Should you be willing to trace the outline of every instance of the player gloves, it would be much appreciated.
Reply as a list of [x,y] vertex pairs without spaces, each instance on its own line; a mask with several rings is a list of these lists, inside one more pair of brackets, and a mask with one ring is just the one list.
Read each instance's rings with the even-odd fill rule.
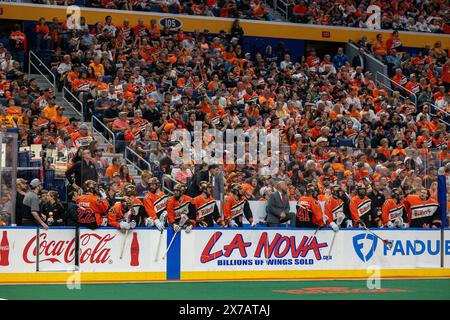
[[149,217],[145,219],[145,226],[148,227],[153,227],[155,224],[154,220],[151,218]]
[[334,222],[332,222],[328,225],[332,228],[332,230],[336,232],[336,231],[340,230],[339,229],[338,225]]
[[181,227],[177,224],[173,224],[173,230],[177,233],[181,231]]
[[129,226],[130,224],[130,229],[134,229],[136,226],[136,221],[132,220],[131,222],[130,220]]
[[154,224],[159,231],[163,231],[165,229],[164,224],[159,220],[161,219],[157,219],[153,221],[154,223]]
[[101,219],[103,220],[102,221],[101,226],[108,226],[108,219],[109,218],[105,217]]
[[394,221],[394,225],[399,228],[402,227],[403,223],[404,223],[402,218],[400,217],[396,218]]
[[347,220],[346,223],[346,228],[353,228],[353,224],[351,220]]
[[130,225],[129,223],[125,221],[121,221],[119,225],[120,229],[123,230],[128,230],[130,229]]
[[167,212],[165,211],[163,212],[162,212],[159,218],[159,222],[160,220],[162,224],[164,224],[166,220],[167,216]]
[[231,219],[228,224],[230,227],[238,227],[238,224],[232,219]]
[[186,233],[190,233],[192,230],[192,225],[190,225],[186,227],[185,230]]
[[345,215],[341,214],[339,214],[336,219],[336,222],[338,226],[341,226],[342,223],[345,218]]
[[107,196],[104,190],[103,189],[99,189],[99,193],[102,199],[107,199]]

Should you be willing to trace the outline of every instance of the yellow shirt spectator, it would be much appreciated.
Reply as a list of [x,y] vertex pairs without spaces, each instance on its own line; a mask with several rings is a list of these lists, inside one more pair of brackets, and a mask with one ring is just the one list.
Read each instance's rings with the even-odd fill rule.
[[44,118],[45,117],[51,119],[56,117],[57,115],[57,106],[55,105],[49,105],[43,109]]
[[105,73],[104,66],[100,63],[97,64],[94,62],[89,65],[93,70],[96,77],[103,77]]
[[11,128],[16,127],[16,123],[14,122],[13,117],[10,116],[4,113],[0,114],[0,125],[4,125],[9,128]]

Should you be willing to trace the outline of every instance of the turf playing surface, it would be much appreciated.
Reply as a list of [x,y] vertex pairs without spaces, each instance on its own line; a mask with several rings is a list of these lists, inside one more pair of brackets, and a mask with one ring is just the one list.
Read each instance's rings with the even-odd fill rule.
[[238,281],[216,282],[167,282],[143,283],[81,284],[79,291],[75,289],[69,290],[66,285],[57,284],[11,285],[0,285],[0,299],[80,299],[85,300],[94,299],[119,300],[131,299],[136,300],[143,299],[162,300],[167,299],[178,300],[195,299],[208,300],[224,299],[279,300],[299,299],[303,300],[316,299],[390,299],[431,299],[435,300],[450,299],[450,279],[401,279],[397,280],[381,279],[381,290],[369,290],[365,280],[337,280],[315,281]]

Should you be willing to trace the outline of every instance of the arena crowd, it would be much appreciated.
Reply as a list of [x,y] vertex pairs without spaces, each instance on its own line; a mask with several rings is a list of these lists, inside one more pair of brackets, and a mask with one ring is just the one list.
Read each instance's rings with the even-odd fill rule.
[[[53,89],[42,90],[24,71],[24,59],[28,41],[18,25],[11,33],[8,45],[0,47],[0,131],[18,132],[20,148],[39,143],[44,151],[56,150],[67,158],[68,203],[64,206],[57,191],[43,189],[43,177],[29,181],[18,179],[16,209],[19,225],[73,225],[77,223],[94,228],[107,225],[123,229],[144,226],[163,228],[166,222],[177,230],[194,226],[242,226],[244,215],[252,226],[261,225],[276,226],[288,222],[293,227],[402,227],[441,227],[441,219],[437,202],[437,176],[439,167],[447,177],[450,173],[448,128],[442,121],[448,111],[450,74],[448,52],[437,43],[412,56],[402,50],[401,35],[394,33],[390,39],[362,37],[357,43],[361,51],[374,55],[389,66],[392,80],[399,86],[391,93],[379,86],[357,57],[350,62],[343,49],[319,57],[314,49],[294,62],[288,50],[276,50],[269,46],[254,56],[243,50],[244,32],[236,19],[229,31],[214,35],[206,31],[185,32],[160,29],[155,20],[130,25],[129,21],[115,21],[109,16],[91,28],[82,20],[76,28],[68,29],[66,23],[54,19],[49,25],[42,17],[36,24],[36,52],[42,56],[51,49],[50,66],[57,79],[56,91],[66,87],[82,102],[85,119],[65,118],[65,108],[57,105]],[[279,171],[272,175],[269,162],[215,165],[187,163],[180,165],[174,163],[171,152],[176,142],[172,136],[176,129],[186,129],[192,133],[196,121],[202,121],[204,149],[212,142],[207,129],[225,130],[229,128],[279,130],[280,134]],[[115,158],[109,164],[88,125],[94,115],[116,135],[116,152],[122,153],[127,146],[145,160],[133,159],[143,169],[139,182],[135,182],[126,164]],[[267,201],[267,215],[263,222],[254,220],[248,200]],[[162,183],[163,175],[173,179],[167,186]],[[289,200],[297,202],[296,208],[289,206]],[[167,193],[165,187],[171,189],[175,195]],[[222,200],[220,209],[214,200]],[[11,223],[4,214],[3,223]]]
[[[282,1],[244,0],[156,0],[88,0],[77,1],[69,0],[32,0],[36,3],[59,5],[74,5],[98,8],[168,13],[217,17],[262,20],[274,20],[272,11],[281,8],[280,13],[281,18],[294,22],[319,25],[329,25],[362,28],[367,28],[375,21],[370,17],[379,12],[380,14],[380,28],[417,32],[450,33],[447,16],[448,12],[448,3],[443,0],[428,0],[424,1],[410,0],[379,1],[353,0],[330,1],[326,0],[290,0]],[[374,9],[375,5],[380,10]],[[272,6],[272,10],[267,9]]]

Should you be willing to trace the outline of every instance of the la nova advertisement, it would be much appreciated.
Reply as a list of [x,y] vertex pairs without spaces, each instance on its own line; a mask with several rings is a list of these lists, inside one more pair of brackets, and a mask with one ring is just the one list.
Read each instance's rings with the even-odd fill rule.
[[[392,248],[385,246],[381,240],[362,229],[342,230],[335,233],[331,230],[301,230],[290,229],[282,230],[266,230],[262,229],[237,231],[223,230],[210,230],[204,229],[188,235],[183,233],[181,243],[181,272],[191,273],[207,271],[232,271],[238,276],[236,272],[259,271],[331,270],[345,270],[366,269],[371,266],[390,269],[440,268],[441,260],[441,239],[440,230],[377,230],[377,234],[386,239],[392,240],[393,244]],[[444,252],[447,262],[450,256],[450,237],[444,243]],[[275,279],[278,274],[274,273]]]

